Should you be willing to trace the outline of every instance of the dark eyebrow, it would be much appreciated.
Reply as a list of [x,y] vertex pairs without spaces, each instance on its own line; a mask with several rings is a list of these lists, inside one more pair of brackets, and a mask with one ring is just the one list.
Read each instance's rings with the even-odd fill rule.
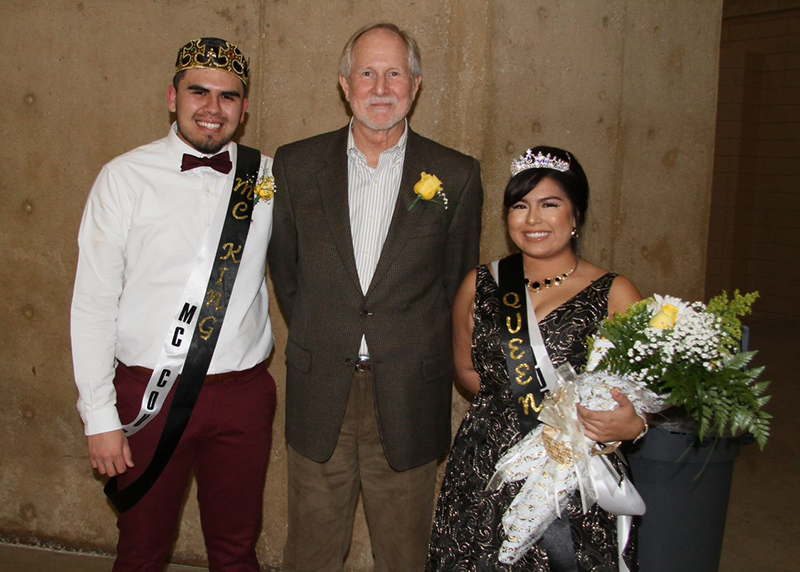
[[555,196],[549,196],[538,199],[539,201],[543,201],[554,200],[563,201],[564,199],[560,197],[553,195]]
[[[196,84],[192,84],[186,87],[191,91],[206,93],[210,93],[209,89],[201,85]],[[240,92],[236,90],[222,91],[220,95],[231,97],[237,97],[241,98],[242,96]]]

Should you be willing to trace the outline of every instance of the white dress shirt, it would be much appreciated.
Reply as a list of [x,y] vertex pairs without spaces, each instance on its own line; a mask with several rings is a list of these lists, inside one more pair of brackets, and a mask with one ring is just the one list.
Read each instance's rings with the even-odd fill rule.
[[[187,282],[197,260],[198,251],[220,200],[227,205],[236,169],[237,145],[231,142],[226,148],[235,166],[227,176],[206,166],[180,172],[183,153],[200,154],[177,136],[174,124],[166,137],[119,156],[103,167],[93,186],[85,208],[79,232],[79,257],[71,313],[71,330],[75,379],[79,390],[78,408],[88,435],[121,429],[114,386],[115,358],[129,366],[155,367]],[[267,359],[273,346],[265,273],[266,251],[271,232],[273,202],[257,202],[240,267],[208,374],[245,370]],[[260,174],[270,172],[272,159],[262,156]]]
[[[349,214],[355,260],[362,292],[366,294],[378,263],[384,242],[387,236],[398,195],[401,181],[408,133],[407,122],[398,144],[380,154],[377,168],[370,167],[364,154],[356,147],[353,135],[353,121],[351,120],[347,146],[348,160],[348,194]],[[359,355],[368,355],[367,341],[362,337]]]

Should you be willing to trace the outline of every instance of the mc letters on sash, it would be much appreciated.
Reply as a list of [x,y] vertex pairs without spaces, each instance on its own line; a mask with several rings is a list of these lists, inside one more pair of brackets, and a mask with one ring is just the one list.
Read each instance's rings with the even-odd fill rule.
[[141,409],[134,421],[122,428],[126,435],[131,436],[158,414],[177,377],[181,375],[181,382],[177,385],[161,436],[151,462],[139,478],[124,489],[119,490],[116,477],[109,480],[104,490],[109,499],[119,512],[124,512],[136,504],[155,482],[163,470],[181,438],[203,385],[223,323],[251,223],[254,205],[253,190],[261,162],[261,153],[257,150],[239,144],[235,177],[210,275],[203,294],[202,284],[205,280],[199,274],[196,265],[185,291],[182,306],[175,316],[162,354],[145,391]]
[[524,282],[524,271],[521,252],[498,261],[498,281],[500,301],[500,314],[502,321],[500,329],[502,348],[504,354],[516,412],[520,423],[521,432],[524,436],[538,424],[538,416],[547,387],[546,382],[531,346],[527,305],[527,294]]

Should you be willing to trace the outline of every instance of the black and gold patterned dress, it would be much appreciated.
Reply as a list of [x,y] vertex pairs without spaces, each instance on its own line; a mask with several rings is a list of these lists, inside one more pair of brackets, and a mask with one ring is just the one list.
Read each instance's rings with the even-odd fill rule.
[[[514,410],[504,355],[501,348],[498,287],[487,266],[479,266],[477,273],[472,359],[481,380],[481,389],[464,418],[451,451],[435,514],[426,571],[551,571],[550,558],[541,540],[515,565],[503,565],[498,560],[498,552],[504,538],[501,519],[523,482],[510,483],[495,491],[486,491],[486,485],[494,473],[496,463],[521,437],[519,423]],[[609,292],[615,275],[609,272],[540,320],[539,324],[546,347],[555,368],[567,361],[579,372],[584,367],[587,357],[586,341],[607,314]],[[571,556],[573,549],[578,570],[597,572],[618,570],[615,516],[594,505],[586,514],[582,515],[581,502],[576,493],[568,503],[569,526],[561,525],[565,532],[560,536],[566,544],[571,533],[572,546],[559,546],[558,550]],[[635,542],[630,542],[624,558],[631,571],[638,569],[632,555]]]

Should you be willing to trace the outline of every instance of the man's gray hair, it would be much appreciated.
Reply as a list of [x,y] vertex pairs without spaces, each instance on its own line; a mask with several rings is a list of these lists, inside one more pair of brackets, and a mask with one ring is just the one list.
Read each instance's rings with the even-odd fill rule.
[[354,46],[359,38],[370,31],[378,29],[382,29],[390,31],[398,35],[407,47],[409,64],[413,78],[417,79],[422,76],[422,70],[421,53],[418,45],[415,39],[409,34],[394,24],[390,23],[376,23],[362,28],[353,34],[344,47],[340,60],[338,74],[349,80],[352,63],[352,54]]

